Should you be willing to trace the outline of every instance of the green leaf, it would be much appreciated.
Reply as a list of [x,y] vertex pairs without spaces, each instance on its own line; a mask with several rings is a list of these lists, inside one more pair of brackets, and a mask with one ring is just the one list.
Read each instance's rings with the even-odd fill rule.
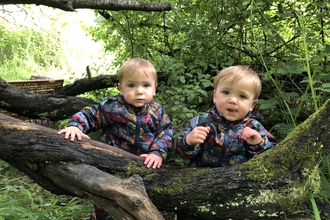
[[280,102],[276,99],[272,99],[266,100],[261,99],[258,101],[258,105],[260,110],[265,109],[274,109],[279,103]]
[[179,80],[180,80],[181,83],[185,84],[186,80],[185,82],[185,77],[184,76],[180,76]]

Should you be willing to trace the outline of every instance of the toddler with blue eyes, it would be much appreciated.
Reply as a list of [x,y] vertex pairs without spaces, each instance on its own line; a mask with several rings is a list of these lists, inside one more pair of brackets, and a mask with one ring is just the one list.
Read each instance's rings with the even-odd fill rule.
[[188,166],[195,167],[218,167],[227,166],[244,163],[252,157],[278,145],[278,142],[273,135],[266,130],[260,122],[262,119],[262,115],[253,109],[258,102],[258,98],[261,92],[261,82],[257,73],[247,66],[231,66],[220,71],[214,79],[214,87],[213,98],[214,106],[204,114],[195,117],[191,119],[186,123],[184,128],[178,135],[176,143],[176,150],[182,157],[190,159]]
[[[168,151],[172,146],[173,132],[171,119],[166,113],[164,107],[152,99],[156,93],[157,81],[157,75],[155,67],[149,61],[139,58],[134,58],[125,62],[118,71],[118,87],[120,94],[110,97],[94,106],[86,107],[72,116],[66,128],[59,131],[58,134],[64,134],[64,138],[73,141],[76,139],[89,138],[88,133],[95,131],[100,130],[99,141],[124,150],[132,153],[140,157],[144,158],[144,163],[147,168],[158,169],[166,160],[168,155]],[[90,220],[99,220],[112,219],[110,214],[100,207],[95,205],[90,216]]]

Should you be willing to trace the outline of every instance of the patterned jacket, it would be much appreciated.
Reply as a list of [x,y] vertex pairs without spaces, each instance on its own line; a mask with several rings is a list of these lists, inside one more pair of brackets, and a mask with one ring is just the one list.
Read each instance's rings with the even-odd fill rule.
[[[265,129],[259,121],[263,118],[257,111],[249,112],[245,118],[239,121],[230,122],[220,115],[214,106],[203,115],[197,116],[188,121],[185,125],[185,129],[180,132],[177,139],[176,149],[179,154],[185,158],[190,159],[189,166],[217,167],[222,166],[226,166],[244,163],[255,155],[260,153],[268,149],[278,145],[278,143],[274,136]],[[191,145],[186,145],[186,137],[194,128],[200,126],[210,126],[210,131],[206,139],[203,144]],[[244,129],[244,127],[250,127],[256,130],[261,134],[262,140],[260,144],[254,145],[249,145],[242,137],[240,131]]]
[[167,114],[166,114],[163,106],[153,101],[141,108],[137,108],[128,104],[121,95],[110,97],[96,105],[84,108],[79,112],[72,116],[67,126],[76,126],[86,134],[94,131],[101,130],[99,140],[112,146],[120,148],[137,155],[144,153],[154,153],[166,160],[168,153],[168,149],[172,147],[173,132],[171,120]]

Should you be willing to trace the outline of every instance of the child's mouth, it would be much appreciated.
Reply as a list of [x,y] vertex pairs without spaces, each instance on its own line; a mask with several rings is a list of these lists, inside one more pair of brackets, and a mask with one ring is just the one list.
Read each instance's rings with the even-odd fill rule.
[[227,109],[227,111],[231,113],[235,113],[237,111],[233,109]]

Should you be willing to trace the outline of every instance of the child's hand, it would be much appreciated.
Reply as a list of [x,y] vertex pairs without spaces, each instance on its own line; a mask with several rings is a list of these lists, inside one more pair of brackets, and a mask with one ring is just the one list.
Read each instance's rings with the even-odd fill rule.
[[162,164],[163,159],[161,157],[154,154],[142,154],[138,156],[141,156],[139,157],[145,158],[144,163],[148,169],[149,168],[152,166],[153,169],[160,168]]
[[82,140],[80,139],[85,138],[90,139],[90,137],[82,132],[80,129],[74,126],[70,126],[72,127],[68,127],[59,131],[57,134],[60,134],[65,133],[64,139],[69,139],[69,136],[71,136],[70,141],[74,141],[75,137],[77,137],[77,140]]
[[253,129],[249,127],[246,127],[241,131],[242,137],[247,143],[252,145],[256,145],[260,143],[262,139],[261,135],[255,130],[253,130]]
[[200,144],[204,142],[210,130],[210,127],[207,126],[207,127],[200,126],[195,128],[186,136],[186,142],[189,146],[190,145]]

